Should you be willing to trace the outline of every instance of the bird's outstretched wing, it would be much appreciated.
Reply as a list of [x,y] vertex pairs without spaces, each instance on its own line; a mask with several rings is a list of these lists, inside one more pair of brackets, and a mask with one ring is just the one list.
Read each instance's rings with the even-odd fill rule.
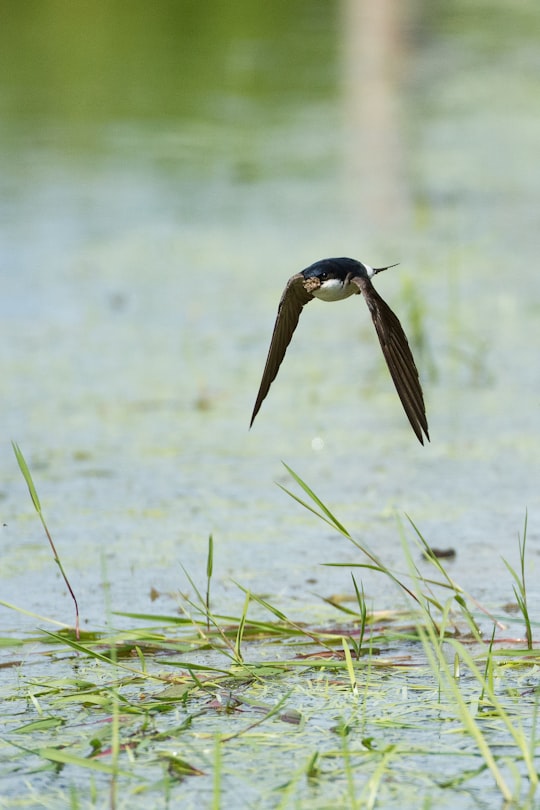
[[405,334],[397,317],[377,292],[368,278],[354,277],[351,281],[356,284],[363,295],[370,311],[377,334],[388,368],[408,419],[419,441],[423,444],[423,434],[429,439],[428,427],[422,390],[417,369]]
[[313,298],[312,294],[306,290],[304,285],[305,279],[301,272],[291,277],[288,281],[279,303],[278,310],[265,367],[250,423],[251,426],[267,394],[272,383],[276,376],[297,325],[302,308]]

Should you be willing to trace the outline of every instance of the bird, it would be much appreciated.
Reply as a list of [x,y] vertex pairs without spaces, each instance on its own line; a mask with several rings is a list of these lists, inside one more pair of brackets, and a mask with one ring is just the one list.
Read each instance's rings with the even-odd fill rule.
[[327,302],[340,301],[353,295],[362,294],[370,312],[385,360],[406,415],[419,442],[424,445],[424,437],[430,441],[423,393],[414,359],[405,334],[398,318],[378,293],[372,283],[372,279],[375,275],[397,265],[375,268],[351,258],[342,257],[323,259],[315,262],[289,279],[281,296],[266,362],[250,423],[251,428],[272,383],[276,377],[305,305],[315,298]]

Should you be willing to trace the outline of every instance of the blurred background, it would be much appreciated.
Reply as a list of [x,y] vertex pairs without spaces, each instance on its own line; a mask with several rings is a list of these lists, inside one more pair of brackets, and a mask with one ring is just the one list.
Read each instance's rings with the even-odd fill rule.
[[[540,5],[534,0],[273,0],[186,0],[0,1],[0,370],[2,382],[0,447],[1,599],[42,615],[71,622],[71,609],[13,455],[10,440],[18,441],[29,463],[49,525],[89,627],[102,626],[107,583],[113,610],[173,610],[176,592],[187,588],[181,565],[203,580],[208,533],[214,533],[216,600],[244,603],[230,577],[259,592],[269,593],[297,617],[327,611],[317,597],[351,589],[348,570],[319,567],[322,562],[358,562],[354,549],[284,495],[273,482],[291,483],[280,461],[291,464],[353,533],[392,563],[400,560],[400,523],[410,514],[432,546],[456,548],[455,578],[495,609],[513,596],[501,554],[516,565],[518,535],[528,508],[531,571],[538,554],[540,279]],[[383,362],[367,309],[356,296],[335,308],[315,302],[307,309],[283,365],[250,433],[247,429],[281,292],[288,277],[321,257],[350,255],[374,266],[401,263],[377,279],[377,288],[398,315],[409,337],[424,385],[432,443],[422,449],[407,424]],[[366,574],[366,594],[378,607],[390,597]],[[20,629],[25,621],[18,612],[2,609],[2,630]]]

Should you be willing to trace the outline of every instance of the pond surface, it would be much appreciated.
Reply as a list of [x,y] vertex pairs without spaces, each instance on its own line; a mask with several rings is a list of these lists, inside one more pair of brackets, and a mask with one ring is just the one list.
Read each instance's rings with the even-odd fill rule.
[[[533,582],[539,554],[540,376],[540,180],[537,169],[540,138],[540,7],[532,0],[515,4],[474,2],[371,4],[359,2],[183,3],[95,3],[89,9],[54,2],[11,4],[0,30],[0,359],[2,374],[1,488],[2,542],[1,600],[30,613],[2,608],[1,634],[19,636],[50,619],[71,624],[73,612],[9,444],[18,441],[29,464],[50,530],[79,600],[84,628],[104,629],[108,589],[112,611],[173,612],[178,592],[189,589],[183,570],[204,581],[208,534],[215,540],[214,597],[225,612],[241,610],[244,598],[233,579],[300,619],[323,621],[334,615],[321,598],[351,590],[349,569],[320,564],[359,562],[358,552],[274,486],[295,487],[281,461],[300,474],[352,533],[392,565],[402,565],[401,528],[412,538],[405,516],[410,515],[430,545],[458,552],[448,569],[457,581],[496,614],[515,596],[502,556],[515,565],[527,510],[531,614],[538,615],[540,592]],[[250,432],[248,426],[281,293],[287,278],[318,258],[351,255],[373,265],[401,264],[378,278],[376,287],[402,320],[417,360],[427,404],[431,443],[421,448],[409,428],[382,359],[367,309],[359,297],[331,307],[315,301],[305,312],[281,370]],[[396,603],[385,579],[368,572],[362,577],[368,603],[379,609]]]

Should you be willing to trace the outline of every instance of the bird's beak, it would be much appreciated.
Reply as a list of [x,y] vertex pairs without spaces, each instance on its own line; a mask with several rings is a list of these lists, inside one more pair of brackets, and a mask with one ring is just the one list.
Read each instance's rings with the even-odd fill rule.
[[379,268],[373,268],[373,275],[374,275],[381,272],[396,266],[400,263],[396,263],[391,265]]

